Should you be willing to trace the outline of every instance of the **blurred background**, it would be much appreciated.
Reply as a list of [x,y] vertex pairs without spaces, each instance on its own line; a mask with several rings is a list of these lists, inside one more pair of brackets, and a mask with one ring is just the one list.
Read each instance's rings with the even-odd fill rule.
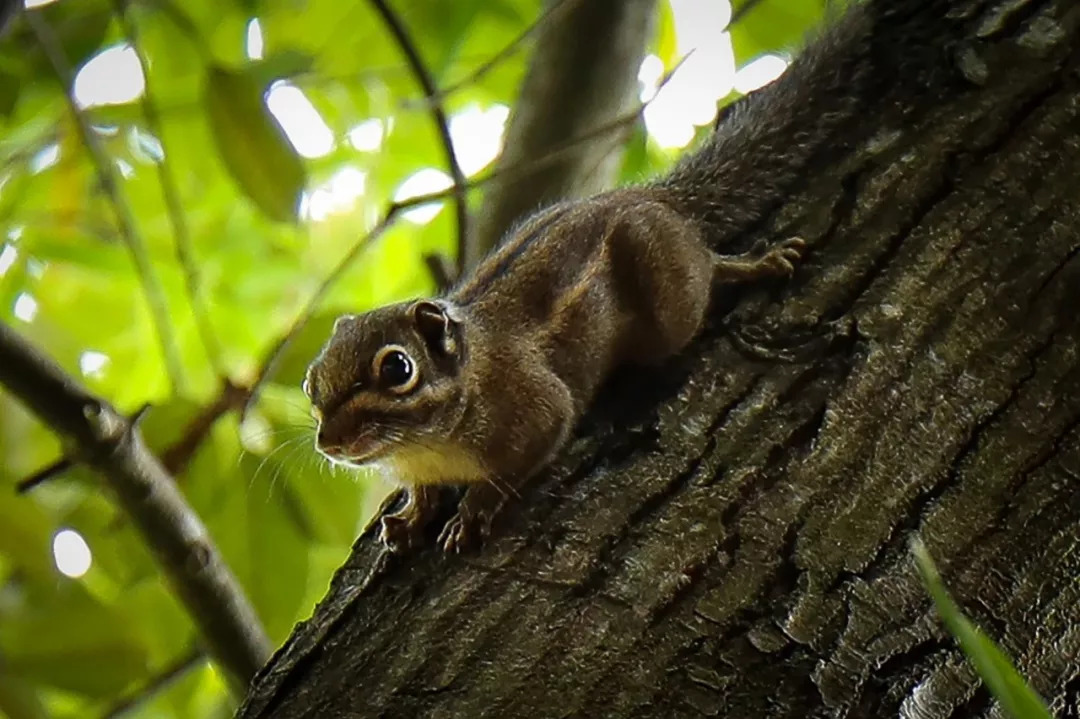
[[[458,252],[453,204],[443,199],[399,212],[378,238],[355,249],[396,200],[448,190],[452,182],[427,100],[372,3],[361,0],[29,0],[0,38],[0,320],[42,350],[92,392],[127,414],[149,405],[139,426],[205,524],[277,646],[312,609],[388,486],[378,479],[334,469],[315,455],[301,375],[339,314],[437,291],[432,259],[453,262]],[[147,548],[96,474],[63,461],[65,448],[52,432],[0,389],[0,715],[11,717],[228,717],[236,704],[222,675],[200,650],[193,623],[163,581]],[[719,108],[780,75],[807,31],[825,13],[823,0],[750,0],[731,27],[732,8],[723,0],[661,0],[637,78],[643,111],[631,114],[617,183],[650,178],[706,134]],[[545,11],[540,0],[463,0],[393,4],[437,84],[461,172],[478,186],[467,195],[470,209],[477,212],[536,39],[531,29]]]

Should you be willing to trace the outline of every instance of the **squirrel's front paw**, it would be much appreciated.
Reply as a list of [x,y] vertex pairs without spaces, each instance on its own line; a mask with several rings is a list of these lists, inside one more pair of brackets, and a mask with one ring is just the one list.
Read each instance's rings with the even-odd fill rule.
[[391,551],[395,553],[403,553],[420,546],[423,541],[423,526],[418,524],[407,517],[393,514],[381,516],[379,540]]
[[439,536],[438,542],[444,552],[457,554],[478,547],[488,535],[490,530],[491,520],[485,514],[475,515],[467,515],[460,511],[447,522]]

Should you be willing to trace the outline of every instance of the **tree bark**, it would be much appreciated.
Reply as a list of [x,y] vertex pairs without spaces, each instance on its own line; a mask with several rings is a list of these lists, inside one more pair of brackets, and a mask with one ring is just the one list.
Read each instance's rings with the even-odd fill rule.
[[[1080,7],[1071,0],[962,1],[871,0],[874,28],[860,36],[825,35],[819,42],[811,85],[829,87],[843,57],[874,70],[873,96],[814,96],[815,109],[854,117],[831,137],[791,125],[790,144],[820,143],[783,197],[745,225],[740,242],[800,233],[813,249],[791,283],[718,297],[714,324],[688,352],[656,372],[627,371],[613,381],[561,460],[526,490],[482,552],[450,558],[433,549],[405,558],[390,557],[367,530],[311,620],[300,626],[257,679],[239,717],[914,717],[999,716],[990,696],[939,623],[907,549],[912,538],[922,537],[963,609],[1007,652],[1058,717],[1080,716],[1080,242]],[[764,102],[809,77],[791,73],[763,91]],[[753,183],[790,168],[762,162]]]

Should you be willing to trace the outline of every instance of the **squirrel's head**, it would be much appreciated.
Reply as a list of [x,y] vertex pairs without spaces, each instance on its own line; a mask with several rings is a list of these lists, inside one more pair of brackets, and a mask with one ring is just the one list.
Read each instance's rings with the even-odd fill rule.
[[423,300],[390,305],[359,315],[343,316],[336,321],[332,336],[309,367],[302,387],[311,402],[318,425],[316,445],[320,452],[335,461],[353,465],[376,463],[401,449],[411,449],[444,440],[456,419],[455,407],[459,406],[463,391],[458,376],[465,357],[464,336],[453,306],[439,300]]

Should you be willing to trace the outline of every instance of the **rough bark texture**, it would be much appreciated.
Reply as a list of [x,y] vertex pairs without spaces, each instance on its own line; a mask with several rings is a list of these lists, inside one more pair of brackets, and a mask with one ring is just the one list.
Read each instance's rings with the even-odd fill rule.
[[[465,250],[465,267],[474,267],[501,239],[509,226],[523,215],[557,200],[586,196],[609,188],[615,179],[629,123],[583,141],[571,141],[609,123],[631,108],[636,100],[637,74],[655,12],[656,0],[548,0],[549,11],[538,34],[534,53],[507,131],[504,149],[497,163],[497,172],[511,172],[507,179],[492,182]],[[513,168],[534,167],[532,172],[516,173]]]
[[1070,0],[979,1],[881,0],[887,18],[860,52],[884,77],[872,97],[815,98],[825,112],[854,112],[841,142],[793,127],[791,143],[826,142],[779,203],[750,225],[742,241],[799,233],[814,249],[791,284],[719,298],[715,324],[685,356],[654,373],[627,373],[612,384],[562,460],[529,489],[482,553],[457,558],[431,551],[403,559],[388,557],[366,532],[313,618],[298,629],[261,674],[239,715],[243,717],[936,717],[997,715],[991,699],[935,617],[907,549],[913,536],[922,536],[964,610],[1008,651],[1058,717],[1080,716],[1080,154],[1080,7]]

